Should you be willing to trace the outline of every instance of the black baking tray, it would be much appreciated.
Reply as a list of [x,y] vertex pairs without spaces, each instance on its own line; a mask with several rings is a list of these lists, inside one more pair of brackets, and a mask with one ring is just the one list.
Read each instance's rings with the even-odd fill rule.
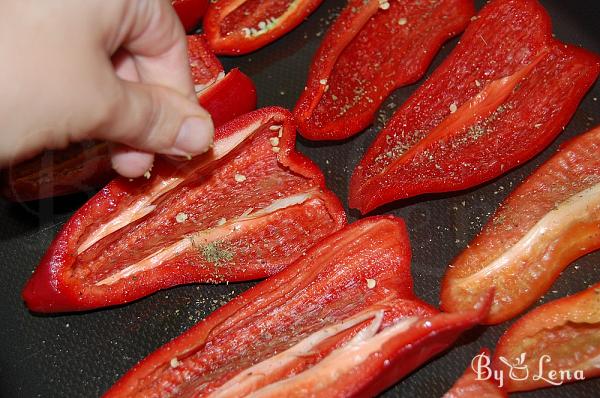
[[[180,334],[215,309],[249,287],[252,283],[183,286],[163,291],[128,305],[84,313],[56,315],[31,314],[20,299],[21,289],[56,233],[73,212],[94,192],[22,204],[0,201],[0,286],[2,294],[0,309],[0,397],[98,397],[135,363],[160,346]],[[554,152],[560,143],[589,129],[600,121],[600,85],[596,84],[587,95],[567,128],[553,144],[533,160],[502,177],[471,190],[449,194],[424,196],[387,206],[373,214],[393,214],[406,219],[413,248],[413,274],[416,293],[431,304],[437,304],[441,278],[447,265],[477,233],[490,215],[513,188]],[[227,68],[238,67],[254,79],[258,89],[259,106],[276,105],[292,108],[304,87],[309,63],[329,25],[345,1],[328,0],[298,28],[280,40],[250,55],[221,59]],[[444,355],[434,359],[383,394],[387,397],[439,397],[455,382],[482,346],[493,347],[510,322],[492,327],[478,327],[467,333]],[[315,143],[298,138],[298,149],[316,162],[324,172],[329,187],[339,196],[346,207],[349,177],[360,157],[393,112],[418,86],[419,83],[395,91],[378,112],[376,123],[360,135],[339,143]],[[541,0],[552,17],[557,38],[600,53],[600,0]],[[600,280],[600,251],[586,256],[569,267],[540,302],[544,302],[577,292]],[[531,397],[600,397],[600,378],[514,396]],[[430,73],[456,44],[456,39],[446,44],[430,68]],[[358,212],[349,210],[349,221],[359,219]]]

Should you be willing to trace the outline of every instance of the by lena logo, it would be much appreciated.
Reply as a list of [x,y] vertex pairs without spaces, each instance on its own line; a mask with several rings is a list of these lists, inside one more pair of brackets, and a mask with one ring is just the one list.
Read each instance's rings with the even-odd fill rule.
[[549,355],[542,355],[539,359],[537,363],[533,363],[535,369],[530,369],[529,364],[526,363],[526,353],[522,353],[516,358],[512,362],[504,357],[500,356],[499,360],[508,367],[508,375],[501,369],[492,369],[490,357],[485,352],[479,354],[472,359],[471,366],[476,375],[477,380],[486,380],[495,379],[500,387],[504,386],[506,378],[515,381],[521,381],[530,379],[534,381],[543,381],[551,385],[557,386],[562,384],[567,381],[577,381],[585,379],[583,370],[549,370],[548,365],[553,361]]

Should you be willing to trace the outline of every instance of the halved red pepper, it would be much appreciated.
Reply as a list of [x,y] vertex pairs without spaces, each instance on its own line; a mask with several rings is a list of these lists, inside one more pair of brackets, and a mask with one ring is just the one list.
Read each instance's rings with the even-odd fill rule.
[[499,340],[492,363],[495,370],[503,373],[507,392],[525,391],[573,382],[600,376],[600,283],[579,293],[547,303],[533,310],[514,323]]
[[315,140],[331,140],[347,138],[357,133],[372,123],[376,111],[388,95],[397,88],[414,82],[421,78],[437,52],[444,42],[464,30],[475,11],[472,0],[410,1],[351,0],[331,27],[315,56],[309,71],[308,81],[294,111],[299,127],[299,131],[304,137]]
[[274,41],[292,30],[311,14],[319,6],[323,0],[218,0],[210,4],[203,21],[203,30],[212,48],[217,54],[230,55],[239,55],[254,51]]
[[182,23],[186,32],[190,32],[197,26],[208,7],[209,1],[207,0],[171,0],[171,2]]
[[[97,187],[107,183],[115,176],[110,160],[109,146],[103,142],[88,141],[88,142],[73,144],[64,150],[47,151],[39,156],[10,168],[5,173],[2,193],[7,198],[14,201],[26,201],[64,195]],[[188,36],[188,51],[191,69],[199,102],[211,115],[215,127],[221,126],[226,122],[250,111],[256,108],[256,90],[252,80],[236,68],[225,74],[221,64],[209,47],[203,36]]]
[[486,323],[498,323],[516,316],[532,304],[547,291],[565,267],[578,258],[600,247],[600,126],[564,144],[559,151],[528,178],[504,201],[480,234],[451,264],[444,278],[441,291],[441,306],[448,311],[457,311],[470,307],[482,293],[491,287],[495,288],[494,301]]
[[133,180],[118,177],[93,197],[63,226],[23,291],[24,299],[30,310],[44,312],[75,311],[125,303],[174,285],[196,282],[240,281],[261,278],[280,271],[304,253],[308,248],[345,224],[345,214],[338,199],[324,187],[324,178],[319,169],[309,159],[294,151],[295,127],[291,113],[272,106],[247,114],[217,129],[213,150],[184,163],[158,158],[150,176]]
[[442,398],[504,398],[508,397],[507,393],[497,385],[498,384],[493,377],[493,373],[489,364],[491,360],[490,350],[484,347],[475,358],[485,358],[486,362],[485,375],[483,371],[481,374],[476,373],[474,367],[475,360],[471,362],[464,374],[460,377],[448,392],[446,392]]
[[410,271],[410,245],[403,221],[388,215],[361,220],[328,237],[280,273],[262,282],[231,301],[185,333],[159,349],[136,365],[106,393],[105,398],[158,396],[167,397],[236,397],[250,395],[254,397],[288,397],[299,396],[332,397],[371,396],[391,385],[434,355],[447,348],[461,332],[477,323],[484,315],[485,305],[476,310],[460,314],[441,314],[414,296]]
[[188,36],[188,48],[190,55],[190,64],[199,103],[210,113],[215,127],[219,126],[256,108],[257,98],[255,86],[251,79],[238,69],[234,68],[225,75],[221,64],[210,48],[204,35]]
[[584,95],[596,79],[600,69],[600,56],[552,39],[550,19],[541,5],[535,0],[491,0],[466,30],[459,44],[432,75],[396,112],[354,171],[350,186],[350,205],[364,213],[392,201],[427,193],[447,192],[469,188],[490,180],[528,160],[545,148],[565,127]]

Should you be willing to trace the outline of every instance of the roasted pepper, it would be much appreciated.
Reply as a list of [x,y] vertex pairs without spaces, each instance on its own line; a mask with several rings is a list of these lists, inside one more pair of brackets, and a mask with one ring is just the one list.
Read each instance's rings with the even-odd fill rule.
[[504,201],[480,234],[453,262],[448,269],[442,284],[441,297],[442,308],[448,311],[456,311],[470,307],[482,293],[491,287],[495,288],[494,302],[485,323],[498,323],[514,317],[530,306],[547,291],[565,267],[578,258],[600,247],[600,126],[566,143],[559,151],[528,178]]
[[[110,160],[110,151],[106,142],[88,142],[73,144],[65,150],[48,151],[30,160],[6,170],[4,178],[5,182],[2,191],[4,196],[13,201],[26,201],[64,195],[101,186],[109,181],[115,176]],[[236,117],[255,109],[256,105],[256,90],[251,79],[236,68],[225,74],[221,64],[212,52],[203,36],[188,36],[188,51],[193,78],[199,103],[210,112],[215,126],[219,126]]]
[[324,176],[309,159],[294,151],[295,127],[291,114],[283,109],[272,107],[249,113],[217,129],[212,150],[187,162],[178,162],[159,158],[151,172],[136,180],[116,178],[78,210],[57,235],[22,293],[25,301],[30,310],[43,312],[76,311],[130,302],[159,290],[183,283],[239,281],[261,278],[280,271],[304,253],[308,248],[345,224],[345,214],[338,199],[324,187]]
[[547,146],[566,126],[582,98],[596,79],[600,69],[600,57],[582,49],[559,42],[552,37],[550,18],[537,0],[491,0],[466,30],[460,42],[434,73],[395,113],[356,168],[351,180],[349,198],[351,206],[365,213],[392,201],[422,194],[454,191],[469,188],[490,180],[530,159]]
[[564,384],[600,376],[600,284],[597,284],[580,293],[550,302],[531,311],[512,325],[499,340],[492,363],[494,369],[503,376],[507,391],[524,391]]
[[409,1],[351,0],[334,23],[324,39],[311,65],[307,84],[296,106],[294,113],[298,123],[299,131],[304,137],[315,140],[328,140],[343,139],[357,133],[372,123],[375,113],[383,101],[394,89],[414,82],[422,77],[434,56],[445,41],[461,32],[466,27],[475,11],[472,0]]
[[372,396],[383,390],[450,345],[462,331],[476,324],[484,315],[486,308],[484,303],[474,310],[464,313],[446,314],[440,313],[414,296],[410,271],[410,247],[406,229],[402,220],[389,216],[363,219],[329,236],[280,273],[262,282],[231,301],[182,335],[156,351],[134,367],[107,392],[104,398],[162,396],[167,397],[237,397],[250,395],[254,397],[335,397]]
[[203,29],[212,48],[217,54],[232,55],[239,55],[254,51],[274,41],[292,30],[306,18],[320,5],[323,0],[220,0],[211,3],[203,20]]

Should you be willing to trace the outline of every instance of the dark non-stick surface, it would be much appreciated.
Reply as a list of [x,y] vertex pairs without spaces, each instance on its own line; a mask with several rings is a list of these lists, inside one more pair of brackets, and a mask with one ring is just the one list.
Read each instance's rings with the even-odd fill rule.
[[[95,397],[103,393],[136,362],[198,321],[237,294],[248,288],[251,284],[183,286],[160,292],[129,305],[86,313],[48,316],[29,313],[20,299],[20,290],[61,225],[92,193],[20,205],[0,201],[0,287],[2,294],[0,309],[0,397]],[[409,228],[413,249],[413,275],[417,294],[430,303],[437,305],[440,281],[446,266],[472,239],[502,199],[538,165],[550,156],[560,143],[600,122],[600,85],[597,84],[586,97],[565,132],[545,151],[527,164],[490,183],[465,192],[421,197],[388,206],[378,212],[397,215],[405,219]],[[304,86],[308,65],[328,26],[344,3],[339,0],[329,0],[301,26],[279,41],[251,55],[223,60],[226,67],[238,66],[253,78],[259,90],[259,106],[281,105],[291,109]],[[457,345],[443,356],[433,360],[384,394],[388,397],[440,397],[461,374],[481,347],[493,347],[501,334],[510,324],[506,323],[493,327],[480,327],[463,336]],[[342,143],[316,144],[299,138],[298,148],[316,162],[325,173],[329,187],[346,203],[349,177],[355,165],[395,107],[403,102],[418,85],[413,85],[396,91],[378,113],[376,125],[361,134]],[[600,53],[600,2],[596,0],[542,0],[553,18],[557,37]],[[600,251],[581,259],[569,267],[540,302],[544,302],[579,291],[600,280]],[[526,397],[596,397],[600,395],[600,379],[519,395]],[[432,70],[455,45],[456,39],[446,45],[435,60]],[[360,214],[350,210],[349,221],[356,220]]]

